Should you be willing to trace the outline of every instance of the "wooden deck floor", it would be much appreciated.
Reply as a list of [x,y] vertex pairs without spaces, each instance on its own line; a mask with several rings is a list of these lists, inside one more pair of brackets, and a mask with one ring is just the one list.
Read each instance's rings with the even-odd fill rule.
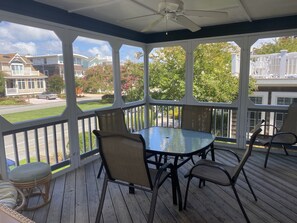
[[[257,202],[254,201],[242,176],[238,180],[237,188],[241,199],[249,217],[252,222],[265,222],[269,223],[276,222],[292,223],[297,221],[297,157],[271,154],[268,164],[268,168],[264,169],[263,166],[265,154],[258,152],[253,152],[245,168],[253,188],[258,198]],[[96,212],[99,202],[99,197],[102,185],[102,175],[99,181],[96,177],[100,162],[100,160],[91,163],[74,171],[53,180],[51,187],[52,200],[48,205],[34,212],[23,212],[24,215],[32,219],[38,223],[55,223],[59,222],[66,223],[94,223]],[[211,223],[222,222],[246,222],[234,197],[232,189],[228,187],[222,187],[209,183],[201,189],[198,188],[198,180],[192,181],[187,207],[188,210],[178,211],[178,207],[172,204],[170,179],[160,189],[157,204],[154,222],[180,222],[184,223],[191,222],[207,222]],[[128,188],[109,183],[108,192],[105,200],[103,216],[104,222],[137,222],[146,222],[149,206],[150,194],[137,190],[134,196],[128,193]],[[179,169],[180,182],[183,196],[185,191],[186,180],[183,176],[192,165],[190,162]],[[233,163],[233,159],[227,154],[216,154],[216,158],[220,161]],[[30,201],[33,204],[38,201],[38,196]]]

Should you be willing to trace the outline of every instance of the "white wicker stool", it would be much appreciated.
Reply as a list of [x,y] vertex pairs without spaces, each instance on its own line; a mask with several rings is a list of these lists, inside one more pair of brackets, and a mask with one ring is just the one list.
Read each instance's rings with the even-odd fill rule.
[[[9,178],[13,185],[23,191],[27,199],[26,205],[24,209],[27,210],[34,210],[38,208],[42,207],[47,204],[50,200],[49,191],[50,187],[50,183],[52,176],[50,165],[40,162],[33,163],[29,163],[24,165],[19,166],[12,170],[9,174]],[[43,199],[43,203],[34,207],[28,207],[28,201],[30,197],[36,195],[41,195]]]

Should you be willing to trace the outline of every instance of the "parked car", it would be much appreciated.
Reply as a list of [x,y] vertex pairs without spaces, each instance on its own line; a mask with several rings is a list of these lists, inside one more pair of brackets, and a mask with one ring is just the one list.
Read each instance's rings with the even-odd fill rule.
[[46,100],[56,99],[57,98],[57,94],[49,92],[44,92],[42,93],[37,95],[37,98],[40,99],[48,99]]

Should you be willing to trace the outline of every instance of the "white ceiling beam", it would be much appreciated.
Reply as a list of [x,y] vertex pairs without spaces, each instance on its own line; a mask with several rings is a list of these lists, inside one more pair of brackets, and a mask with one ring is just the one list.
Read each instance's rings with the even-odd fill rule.
[[246,7],[242,1],[243,0],[237,0],[239,4],[240,9],[244,12],[244,16],[246,17],[249,22],[252,22],[252,20],[250,16]]

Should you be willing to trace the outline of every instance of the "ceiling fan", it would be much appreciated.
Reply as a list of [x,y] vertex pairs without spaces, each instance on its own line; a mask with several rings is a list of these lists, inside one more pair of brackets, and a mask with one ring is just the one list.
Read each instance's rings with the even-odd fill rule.
[[190,10],[184,9],[184,4],[182,0],[161,0],[161,1],[158,5],[158,11],[156,11],[152,9],[151,10],[156,12],[153,14],[145,15],[132,18],[129,18],[123,21],[134,19],[141,18],[154,15],[159,15],[159,18],[154,21],[141,30],[141,32],[148,32],[161,22],[164,18],[166,20],[166,24],[168,20],[177,23],[183,26],[193,32],[195,32],[201,29],[198,25],[191,20],[188,16],[209,17],[221,18],[225,18],[229,15],[228,14],[227,12],[219,11],[197,10]]

